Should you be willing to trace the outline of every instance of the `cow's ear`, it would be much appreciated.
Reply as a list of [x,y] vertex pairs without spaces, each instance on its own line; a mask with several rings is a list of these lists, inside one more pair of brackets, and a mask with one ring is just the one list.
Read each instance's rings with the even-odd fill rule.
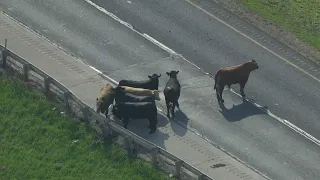
[[165,73],[169,76],[170,76],[170,73],[168,72]]
[[176,74],[180,73],[178,72],[180,71],[176,71]]
[[96,101],[98,101],[98,98],[96,98]]
[[256,62],[253,58],[252,61],[252,62]]
[[161,77],[161,73],[157,76],[160,77]]
[[152,79],[152,76],[148,75],[148,78]]

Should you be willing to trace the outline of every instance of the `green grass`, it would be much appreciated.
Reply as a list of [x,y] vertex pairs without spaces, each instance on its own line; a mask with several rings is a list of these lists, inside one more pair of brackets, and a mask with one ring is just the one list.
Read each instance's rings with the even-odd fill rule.
[[6,180],[13,179],[25,180],[30,179],[85,179],[122,180],[155,180],[170,179],[162,173],[153,168],[150,164],[144,162],[138,159],[129,159],[125,151],[117,145],[110,142],[102,141],[98,141],[97,135],[92,131],[86,129],[84,123],[78,123],[67,117],[63,117],[58,110],[53,109],[58,106],[56,103],[48,101],[45,96],[34,90],[26,89],[19,80],[0,77],[0,175],[0,179]]
[[249,8],[256,13],[266,18],[272,22],[279,25],[285,30],[293,33],[299,38],[314,47],[318,50],[320,50],[320,0],[242,0],[243,3]]

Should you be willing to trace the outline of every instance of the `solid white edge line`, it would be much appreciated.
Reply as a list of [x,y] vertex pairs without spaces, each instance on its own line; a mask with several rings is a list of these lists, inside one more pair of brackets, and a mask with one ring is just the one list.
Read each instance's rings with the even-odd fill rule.
[[[320,146],[320,141],[316,138],[304,131],[287,120],[281,118],[277,116],[271,112],[267,109],[264,108],[260,105],[256,103],[249,100],[250,99],[245,98],[245,100],[261,110],[271,117],[277,120],[291,129],[303,136],[317,145]],[[230,91],[239,96],[239,97],[243,97],[241,95],[237,93],[231,88],[230,87]]]
[[112,13],[107,11],[107,10],[102,7],[101,7],[93,2],[89,0],[84,0],[88,3],[99,10],[100,11],[104,13],[112,18],[116,21],[124,25],[135,32],[142,36],[146,39],[163,49],[169,53],[170,53],[171,56],[176,55],[177,55],[177,53],[168,47],[158,41],[147,34],[143,34],[134,29],[132,25],[122,20],[118,17]]
[[[105,9],[101,7],[89,0],[84,0],[88,3],[99,10],[127,27],[158,46],[166,51],[172,55],[176,55],[181,57],[184,61],[186,61],[209,76],[213,76],[211,74],[206,72],[196,65],[177,53],[171,49],[145,33],[143,34],[135,30],[132,25],[123,21],[119,18]],[[291,129],[303,136],[317,145],[320,146],[320,140],[319,140],[301,129],[288,121],[281,118],[272,113],[268,110],[262,108],[262,106],[247,99],[246,100],[256,107],[265,112],[271,117],[272,117]],[[308,75],[320,83],[320,80],[303,70],[266,47],[262,45],[248,36],[233,27],[215,16],[196,5],[188,0],[185,0],[197,8],[201,10],[210,16],[214,18],[228,27],[232,29],[236,32],[257,44],[282,60]],[[108,76],[104,74],[99,70],[91,66],[90,67],[111,81],[116,84],[118,84],[118,82]],[[242,97],[242,96],[231,89],[229,90],[240,97]],[[159,109],[158,107],[158,110],[163,111]]]

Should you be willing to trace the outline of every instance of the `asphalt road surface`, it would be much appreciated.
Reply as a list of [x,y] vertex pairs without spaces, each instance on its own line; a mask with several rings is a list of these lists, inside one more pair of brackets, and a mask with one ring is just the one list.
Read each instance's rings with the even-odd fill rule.
[[[213,90],[214,80],[189,64],[181,59],[170,59],[168,53],[150,42],[137,33],[126,27],[83,0],[27,0],[23,1],[13,0],[1,0],[0,5],[2,10],[54,42],[117,80],[124,78],[144,78],[148,75],[155,72],[164,74],[160,84],[162,89],[167,79],[165,72],[173,68],[181,71],[178,77],[183,87],[180,104],[183,112],[177,118],[203,134],[210,140],[219,145],[245,162],[274,179],[320,179],[320,148],[316,145],[249,103],[243,103],[240,97],[225,89],[224,95],[225,103],[228,110],[222,111],[217,102]],[[97,0],[92,1],[132,25],[134,29],[142,33],[146,33],[185,57],[207,72],[214,73],[220,67],[242,63],[244,60],[253,58],[257,60],[260,68],[251,74],[245,92],[250,99],[254,99],[258,104],[265,106],[276,115],[289,121],[320,140],[320,110],[320,83],[314,79],[319,77],[320,68],[301,57],[253,27],[220,9],[210,1],[203,1],[199,6],[225,20],[232,21],[247,37],[242,35],[219,21],[209,14],[202,11],[183,0],[161,1],[152,0],[148,1],[139,0],[131,1],[120,0],[116,1],[108,1]],[[290,61],[313,76],[307,75],[289,63]],[[264,48],[246,37],[251,38],[262,44]],[[239,86],[234,84],[233,88],[238,92]],[[284,59],[270,52],[269,49],[277,53]]]

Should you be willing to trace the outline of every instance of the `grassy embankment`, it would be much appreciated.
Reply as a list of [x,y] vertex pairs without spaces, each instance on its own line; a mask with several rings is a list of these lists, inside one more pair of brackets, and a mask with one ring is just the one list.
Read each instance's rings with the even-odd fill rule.
[[0,77],[0,179],[93,179],[126,180],[141,180],[170,179],[163,174],[152,168],[152,166],[138,159],[129,159],[125,151],[115,144],[108,142],[99,142],[95,133],[86,129],[83,123],[79,123],[67,117],[63,117],[58,110],[54,108],[58,106],[56,103],[48,101],[45,96],[34,90],[25,88],[20,80]]
[[320,51],[320,0],[241,0],[247,7],[256,13],[265,18],[276,24],[280,25],[283,29],[296,35],[298,38],[314,47]]

